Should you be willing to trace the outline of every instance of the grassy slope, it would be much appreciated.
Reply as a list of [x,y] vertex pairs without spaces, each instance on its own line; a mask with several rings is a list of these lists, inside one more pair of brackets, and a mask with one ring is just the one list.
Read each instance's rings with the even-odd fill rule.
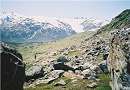
[[[100,81],[97,81],[98,85],[97,87],[93,88],[88,88],[87,85],[88,84],[92,83],[94,81],[90,80],[82,79],[84,80],[80,79],[77,79],[74,83],[73,80],[70,79],[65,77],[62,77],[57,80],[56,80],[53,82],[49,84],[41,84],[37,86],[34,88],[32,87],[24,89],[27,90],[111,90],[111,87],[109,86],[110,76],[107,74],[101,74],[100,76],[99,74]],[[61,79],[63,79],[66,83],[66,85],[64,86],[54,86],[56,82],[57,82]]]
[[[96,33],[94,32],[84,32],[79,34],[63,39],[64,40],[59,40],[55,42],[46,43],[30,44],[26,44],[18,45],[17,49],[22,53],[23,57],[25,62],[29,62],[30,64],[31,57],[33,60],[33,55],[35,52],[40,53],[40,52],[42,53],[41,56],[45,56],[47,52],[51,52],[64,48],[69,47],[73,45],[81,45],[81,42],[88,38],[94,34]],[[110,88],[109,84],[110,79],[109,75],[101,74],[100,76],[99,74],[100,81],[97,82],[98,84],[99,85],[95,88],[88,88],[87,85],[88,84],[92,82],[89,80],[78,80],[74,83],[72,83],[72,80],[68,78],[64,77],[62,77],[57,80],[56,80],[50,84],[41,84],[35,87],[36,88],[29,87],[31,88],[27,88],[24,90],[111,90],[111,86]],[[61,79],[65,80],[65,82],[68,83],[64,86],[54,86],[55,83],[60,80]],[[73,51],[68,53],[70,54],[68,55],[72,55],[76,53],[77,55],[77,52]]]
[[[46,53],[53,52],[54,52],[60,49],[72,46],[73,45],[80,45],[82,41],[83,41],[87,38],[88,38],[94,34],[100,36],[98,37],[103,37],[103,39],[108,39],[109,37],[109,31],[113,30],[118,28],[119,29],[123,27],[129,27],[130,25],[130,10],[125,10],[125,11],[113,19],[110,24],[106,25],[97,32],[96,34],[92,32],[88,32],[82,33],[66,38],[62,40],[59,40],[55,42],[52,42],[44,44],[43,43],[30,45],[31,44],[26,45],[28,44],[19,45],[19,47],[17,49],[22,53],[25,62],[30,62],[34,57],[34,53],[42,53],[40,57],[45,57]],[[109,85],[110,78],[109,75],[102,74],[100,75],[99,76],[100,80],[97,88],[95,88],[91,89],[86,87],[86,84],[91,82],[88,81],[90,80],[78,80],[76,83],[76,85],[71,83],[71,81],[70,79],[62,78],[63,79],[67,82],[67,85],[63,87],[59,86],[60,87],[54,87],[54,84],[56,81],[48,85],[44,85],[36,86],[36,88],[28,88],[24,90],[111,90],[111,87]],[[77,54],[77,52],[70,52],[70,55]],[[88,40],[91,41],[95,38],[92,38]],[[99,59],[102,59],[101,56],[99,56]]]
[[112,20],[110,23],[104,26],[99,30],[98,31],[98,35],[100,33],[104,33],[105,30],[105,32],[108,31],[108,32],[114,29],[119,29],[126,28],[130,28],[130,9],[127,9],[125,10],[120,14],[114,18]]
[[51,56],[50,54],[52,53],[50,52],[56,52],[56,51],[61,49],[70,47],[74,45],[78,46],[79,45],[80,45],[82,41],[83,41],[87,38],[88,38],[94,34],[96,32],[92,31],[89,31],[81,33],[68,37],[67,38],[52,42],[44,43],[30,43],[26,44],[28,43],[22,44],[18,44],[16,48],[22,55],[24,60],[24,62],[28,63],[30,63],[28,64],[33,63],[34,59],[34,54],[37,53],[41,53],[39,54],[38,55],[38,59],[40,59],[44,58],[48,56]]

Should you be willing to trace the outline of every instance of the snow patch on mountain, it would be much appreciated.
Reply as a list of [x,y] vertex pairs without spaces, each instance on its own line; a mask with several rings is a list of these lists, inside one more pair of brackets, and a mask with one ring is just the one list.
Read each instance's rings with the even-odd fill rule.
[[[78,33],[83,32],[87,30],[91,30],[89,31],[99,29],[101,27],[109,23],[109,20],[99,20],[92,18],[62,18],[52,17],[38,16],[32,16],[29,18],[33,18],[33,19],[38,21],[41,22],[46,22],[50,23],[55,26],[59,27],[59,21],[61,21],[70,25],[71,25],[72,29],[76,31]],[[86,27],[87,26],[89,27]]]
[[6,41],[6,40],[9,41],[13,40],[14,41],[19,41],[21,42],[28,41],[26,42],[31,41],[29,42],[33,41],[37,42],[38,40],[39,42],[46,41],[52,41],[57,39],[64,38],[68,36],[73,35],[73,34],[83,32],[87,30],[93,31],[98,29],[104,25],[106,25],[108,22],[104,20],[100,20],[87,18],[60,18],[54,17],[36,16],[25,16],[12,13],[14,14],[5,14],[0,16],[0,30],[2,35],[2,39]]

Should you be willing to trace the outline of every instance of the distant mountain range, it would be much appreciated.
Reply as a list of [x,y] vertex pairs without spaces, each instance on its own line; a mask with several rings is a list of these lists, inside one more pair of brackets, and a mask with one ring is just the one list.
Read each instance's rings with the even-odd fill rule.
[[24,42],[45,42],[52,41],[63,38],[70,36],[74,34],[88,30],[98,29],[99,28],[104,25],[108,23],[108,21],[101,21],[92,19],[82,18],[56,18],[40,17],[36,16],[38,17],[31,16],[33,17],[27,17],[15,14],[5,14],[0,17],[0,28],[1,36],[0,40],[2,41],[9,42],[19,42],[17,43]]

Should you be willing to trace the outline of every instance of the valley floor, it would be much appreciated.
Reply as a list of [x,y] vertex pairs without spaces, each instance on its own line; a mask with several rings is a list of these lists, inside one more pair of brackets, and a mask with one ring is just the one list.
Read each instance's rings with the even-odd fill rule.
[[[89,32],[85,32],[65,38],[65,39],[52,42],[44,43],[34,43],[30,44],[28,43],[22,44],[18,44],[15,46],[18,51],[22,54],[24,61],[26,64],[26,70],[30,68],[31,66],[38,65],[44,65],[48,64],[53,61],[57,60],[57,58],[63,55],[68,55],[66,56],[72,58],[76,56],[81,56],[83,51],[83,50],[80,49],[82,44],[86,40],[90,37],[95,34],[95,31],[87,31]],[[33,85],[30,87],[26,87],[25,90],[111,90],[111,88],[109,85],[110,78],[109,74],[100,74],[98,75],[99,81],[98,79],[96,80],[80,79],[65,77],[67,76],[61,76],[63,77],[59,78],[53,82],[48,84],[39,84],[33,87]],[[61,80],[64,80],[66,84],[62,86],[63,85],[55,86],[56,85],[54,84]],[[102,59],[102,55],[101,55],[97,58]]]

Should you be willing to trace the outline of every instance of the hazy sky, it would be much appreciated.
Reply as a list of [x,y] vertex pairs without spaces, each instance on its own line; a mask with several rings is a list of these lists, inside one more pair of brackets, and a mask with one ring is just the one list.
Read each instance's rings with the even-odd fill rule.
[[57,17],[92,17],[101,18],[105,19],[114,17],[115,16],[121,12],[126,9],[130,9],[130,0],[0,0],[1,2],[1,11],[9,12],[13,11],[23,15],[30,16],[40,16]]

